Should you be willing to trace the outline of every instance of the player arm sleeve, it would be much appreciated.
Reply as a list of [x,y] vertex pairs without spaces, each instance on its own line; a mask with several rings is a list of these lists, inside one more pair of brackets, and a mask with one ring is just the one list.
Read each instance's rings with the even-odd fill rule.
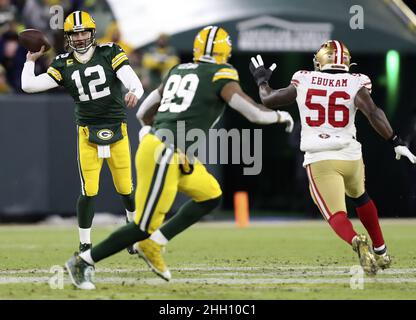
[[214,75],[212,79],[212,82],[219,86],[221,96],[228,104],[232,108],[241,114],[251,122],[259,124],[270,124],[278,122],[279,117],[277,112],[266,108],[264,106],[256,104],[253,100],[242,91],[239,82],[239,76],[237,70],[233,68],[226,67],[218,70]]
[[234,93],[228,103],[230,107],[237,111],[241,114],[251,122],[259,124],[270,124],[278,122],[279,119],[277,111],[270,110],[263,107],[255,104],[245,99],[240,95],[238,93]]
[[[161,100],[161,93],[160,95],[159,89],[156,89],[151,92],[141,104],[139,107],[137,114],[136,112],[136,117],[143,127],[145,125],[150,125],[153,121],[153,117],[155,112],[156,107],[158,106]],[[150,117],[152,120],[149,120]]]
[[34,72],[35,66],[35,62],[31,61],[27,61],[24,65],[22,72],[21,78],[21,82],[22,90],[27,93],[33,93],[45,91],[59,86],[58,82],[51,78],[50,74],[46,73],[41,74],[36,76]]
[[131,92],[139,99],[141,98],[144,92],[144,90],[142,84],[140,80],[130,65],[123,65],[116,73],[117,77],[129,91],[130,92]]

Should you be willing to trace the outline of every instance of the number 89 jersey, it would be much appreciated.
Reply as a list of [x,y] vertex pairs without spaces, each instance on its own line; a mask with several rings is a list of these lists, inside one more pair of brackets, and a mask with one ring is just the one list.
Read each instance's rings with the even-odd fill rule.
[[[171,69],[163,83],[164,87],[161,103],[157,113],[155,117],[153,126],[156,130],[161,129],[167,129],[172,132],[175,138],[179,136],[185,136],[188,131],[192,129],[200,129],[206,132],[213,126],[222,114],[226,104],[220,95],[223,86],[230,81],[239,81],[238,71],[228,64],[217,64],[200,62],[202,63],[190,63],[178,65]],[[178,121],[184,121],[185,128],[178,125]],[[176,132],[184,128],[185,132]]]
[[301,150],[305,152],[304,166],[311,163],[323,160],[357,160],[361,158],[361,145],[356,139],[355,115],[357,109],[354,103],[355,96],[362,87],[366,87],[371,93],[371,80],[364,74],[352,74],[344,72],[333,73],[314,71],[298,71],[293,76],[291,82],[297,90],[297,100],[301,121]]
[[68,53],[57,56],[48,69],[47,72],[58,84],[64,87],[73,98],[76,104],[75,111],[76,121],[78,125],[86,125],[109,124],[118,123],[126,120],[126,115],[122,93],[122,84],[116,75],[117,70],[128,63],[128,59],[125,53],[117,44],[111,43],[96,46],[94,53],[90,60],[84,64],[78,61],[73,53]]

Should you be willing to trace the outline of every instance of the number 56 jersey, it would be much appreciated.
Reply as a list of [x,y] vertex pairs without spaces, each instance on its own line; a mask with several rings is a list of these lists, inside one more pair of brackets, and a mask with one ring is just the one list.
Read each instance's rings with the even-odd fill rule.
[[354,100],[357,93],[363,86],[371,92],[371,80],[364,74],[352,74],[344,72],[333,73],[314,71],[298,71],[292,76],[291,84],[297,89],[297,96],[296,100],[298,105],[301,123],[301,150],[305,152],[304,165],[323,160],[357,160],[362,158],[361,145],[356,139],[355,115],[357,110]]
[[76,105],[75,110],[75,115],[77,124],[82,126],[87,125],[112,124],[118,123],[126,121],[126,115],[122,92],[122,83],[117,77],[116,72],[124,65],[129,64],[127,56],[123,50],[115,43],[106,43],[108,44],[97,45],[91,58],[87,63],[82,63],[76,59],[73,53],[68,53],[57,56],[48,69],[47,72],[58,84],[64,87],[74,100]]

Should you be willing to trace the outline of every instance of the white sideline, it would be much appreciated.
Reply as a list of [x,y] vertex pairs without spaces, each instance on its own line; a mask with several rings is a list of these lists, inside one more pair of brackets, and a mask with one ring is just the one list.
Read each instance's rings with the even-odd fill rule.
[[[161,279],[156,278],[148,279],[125,278],[119,277],[106,277],[102,278],[97,278],[96,283],[126,284],[145,285],[160,285],[179,284],[183,283],[190,284],[225,284],[229,285],[268,284],[350,284],[350,277],[346,278],[333,278],[315,279],[275,278],[238,279],[210,278],[183,278],[173,279],[168,283]],[[0,284],[14,284],[18,283],[25,284],[42,283],[47,284],[49,280],[49,277],[0,277]],[[416,278],[365,278],[364,283],[416,283]],[[65,283],[70,285],[70,281],[66,279]]]
[[[309,275],[313,276],[326,275],[338,275],[349,274],[351,266],[290,266],[268,267],[201,267],[184,267],[170,268],[171,271],[200,271],[204,272],[217,271],[225,271],[223,272],[214,274],[221,275],[227,275],[232,276],[236,275],[245,276],[250,274],[242,272],[243,271],[261,272],[262,275],[268,275],[272,276],[277,275]],[[51,270],[45,269],[10,269],[8,270],[0,270],[0,275],[36,274],[49,274]],[[121,273],[144,272],[150,272],[149,268],[144,267],[142,268],[97,268],[95,273]],[[400,274],[416,274],[416,268],[393,268],[385,270],[379,270],[380,275],[387,274],[391,275]],[[229,271],[230,273],[224,272]]]

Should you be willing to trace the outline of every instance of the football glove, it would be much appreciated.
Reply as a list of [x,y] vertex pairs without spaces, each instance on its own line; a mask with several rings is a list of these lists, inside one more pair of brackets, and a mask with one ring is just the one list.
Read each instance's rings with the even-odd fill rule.
[[264,63],[260,54],[255,57],[252,57],[249,66],[250,71],[254,78],[254,79],[258,86],[259,86],[264,83],[267,83],[276,67],[276,65],[274,62],[267,70],[264,66]]
[[276,111],[278,115],[278,123],[286,123],[286,127],[285,131],[289,133],[293,131],[294,125],[294,121],[293,119],[289,113],[285,111]]
[[390,143],[393,145],[396,155],[396,159],[399,160],[401,159],[401,156],[407,157],[411,163],[415,164],[416,162],[416,157],[408,148],[405,143],[399,136],[395,135],[392,135],[394,136],[390,139]]

